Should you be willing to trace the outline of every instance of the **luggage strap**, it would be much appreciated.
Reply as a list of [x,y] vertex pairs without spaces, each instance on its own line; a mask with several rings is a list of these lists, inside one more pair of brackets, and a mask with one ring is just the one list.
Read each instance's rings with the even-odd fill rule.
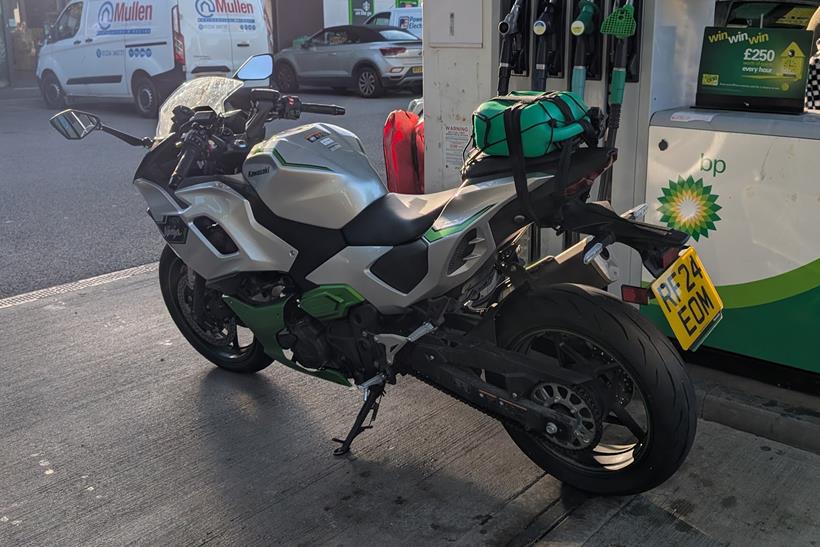
[[[520,129],[520,123],[521,111],[528,105],[519,103],[507,109],[504,113],[504,122],[507,135],[511,166],[516,191],[519,202],[524,213],[535,224],[540,227],[540,220],[535,210],[529,190],[526,169],[526,163]],[[562,143],[558,171],[556,175],[558,179],[558,192],[562,196],[569,182],[568,178],[570,162],[574,147],[574,141],[570,139]]]

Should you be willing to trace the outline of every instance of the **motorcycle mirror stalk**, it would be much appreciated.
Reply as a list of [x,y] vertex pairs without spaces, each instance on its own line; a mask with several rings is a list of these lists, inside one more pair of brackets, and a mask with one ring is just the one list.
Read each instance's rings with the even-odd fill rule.
[[154,141],[151,137],[137,137],[108,126],[104,125],[99,117],[93,114],[73,109],[67,109],[53,116],[49,121],[53,128],[65,138],[69,140],[81,140],[95,131],[102,131],[115,137],[132,146],[138,146],[149,148],[153,145]]

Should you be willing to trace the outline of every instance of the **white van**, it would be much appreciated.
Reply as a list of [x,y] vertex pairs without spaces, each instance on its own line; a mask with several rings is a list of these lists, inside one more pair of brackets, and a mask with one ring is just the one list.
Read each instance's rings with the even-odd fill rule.
[[187,78],[203,75],[230,75],[251,55],[270,52],[269,31],[261,0],[73,0],[66,5],[53,26],[48,29],[45,43],[40,51],[36,73],[46,104],[52,108],[62,108],[67,97],[92,97],[132,99],[143,116],[154,116],[163,99]]
[[423,20],[421,7],[413,7],[409,8],[398,8],[376,13],[365,22],[366,25],[385,25],[397,27],[408,31],[422,39],[423,32]]

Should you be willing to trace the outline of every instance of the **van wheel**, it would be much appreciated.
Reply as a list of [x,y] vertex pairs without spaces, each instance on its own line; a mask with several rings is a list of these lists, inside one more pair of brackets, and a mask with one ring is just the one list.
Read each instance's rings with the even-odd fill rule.
[[381,96],[383,92],[383,88],[380,77],[374,68],[367,66],[358,69],[356,76],[356,87],[360,96],[366,98],[375,98]]
[[298,77],[293,67],[289,63],[281,62],[276,69],[276,81],[279,91],[290,93],[298,91],[299,87]]
[[135,106],[140,115],[146,118],[153,118],[157,117],[159,106],[159,96],[156,87],[150,78],[142,76],[135,83],[133,89]]
[[46,106],[51,109],[63,109],[66,105],[66,100],[64,92],[56,76],[52,72],[48,72],[43,75],[41,86],[41,91]]

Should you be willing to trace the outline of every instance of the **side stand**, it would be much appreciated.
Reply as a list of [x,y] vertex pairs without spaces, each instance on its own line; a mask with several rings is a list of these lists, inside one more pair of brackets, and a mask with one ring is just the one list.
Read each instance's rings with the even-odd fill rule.
[[341,456],[349,453],[353,440],[366,430],[372,428],[372,425],[362,426],[368,415],[372,411],[371,425],[376,417],[379,405],[378,400],[383,395],[385,387],[383,383],[373,386],[368,391],[364,403],[359,411],[352,428],[344,440],[336,438],[332,440],[342,445],[333,451],[335,456]]

